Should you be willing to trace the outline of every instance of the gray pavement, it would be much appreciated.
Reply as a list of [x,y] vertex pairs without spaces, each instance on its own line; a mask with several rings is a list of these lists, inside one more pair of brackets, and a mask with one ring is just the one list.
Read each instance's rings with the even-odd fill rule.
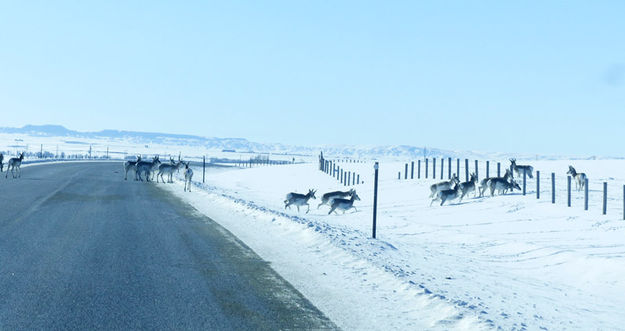
[[160,184],[124,181],[121,163],[93,163],[41,165],[23,168],[22,179],[0,178],[0,330],[49,329],[90,329],[123,330],[136,329],[251,330],[312,329],[337,328],[334,324],[251,250],[225,229],[169,193],[156,187]]

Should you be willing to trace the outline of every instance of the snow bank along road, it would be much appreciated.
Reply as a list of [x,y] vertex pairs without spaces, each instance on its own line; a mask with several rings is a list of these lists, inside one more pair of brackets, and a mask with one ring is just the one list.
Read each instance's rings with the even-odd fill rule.
[[0,179],[0,328],[1,329],[251,329],[335,328],[334,324],[251,250],[227,231],[166,191],[158,189],[155,185],[122,180],[121,163],[111,163],[76,163],[32,166],[23,169],[22,179]]

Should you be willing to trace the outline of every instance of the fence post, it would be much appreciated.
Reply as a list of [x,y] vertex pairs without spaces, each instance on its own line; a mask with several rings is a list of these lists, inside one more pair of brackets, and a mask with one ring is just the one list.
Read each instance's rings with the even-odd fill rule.
[[205,183],[205,156],[203,156],[203,178],[202,182]]
[[486,164],[486,177],[484,178],[488,178],[489,176],[489,162],[487,159]]
[[451,169],[452,165],[451,158],[450,156],[448,159],[448,179],[451,179]]
[[526,193],[526,171],[524,171],[523,174],[523,194],[525,197]]
[[457,158],[457,170],[456,175],[458,180],[460,180],[460,160],[461,159]]
[[418,167],[418,172],[417,170],[418,178],[419,180],[421,177],[421,160],[419,160],[417,161]]
[[430,159],[426,158],[425,161],[425,177],[427,180],[428,176],[428,160]]
[[571,176],[567,176],[567,206],[570,207],[571,207]]
[[536,195],[537,199],[540,199],[540,171],[536,171],[536,177],[537,193]]
[[414,161],[411,161],[411,179],[414,179]]
[[440,178],[441,180],[444,179],[444,160],[446,159],[442,158],[441,159],[441,163]]
[[347,186],[350,186],[351,184],[351,171],[348,171],[347,182]]
[[404,179],[407,179],[408,177],[408,163],[406,163],[405,166],[405,172]]
[[356,178],[357,178],[357,181],[356,182],[358,186],[360,183],[360,175],[358,174]]
[[607,182],[604,182],[603,185],[603,215],[606,215],[607,211]]
[[551,173],[552,189],[552,204],[555,204],[555,173]]
[[398,180],[401,180],[401,173],[399,170],[398,175]]
[[434,179],[436,179],[436,159],[435,157],[433,158],[432,167],[433,172],[432,177]]
[[341,167],[340,172],[340,183],[343,183],[343,176],[344,178],[343,174],[343,170]]
[[374,178],[374,187],[373,208],[373,221],[372,232],[372,236],[375,240],[376,236],[376,226],[377,210],[377,206],[378,184],[378,172],[379,166],[378,162],[375,162],[374,167],[375,171]]
[[501,177],[500,170],[501,166],[500,168],[501,165],[500,162],[497,162],[497,177]]
[[467,159],[465,159],[465,176],[466,180],[464,181],[469,181],[469,160]]
[[586,177],[585,182],[585,186],[584,184],[585,190],[585,196],[584,209],[587,210],[588,210],[588,180]]
[[478,161],[479,160],[475,160],[475,172],[476,178],[479,178]]

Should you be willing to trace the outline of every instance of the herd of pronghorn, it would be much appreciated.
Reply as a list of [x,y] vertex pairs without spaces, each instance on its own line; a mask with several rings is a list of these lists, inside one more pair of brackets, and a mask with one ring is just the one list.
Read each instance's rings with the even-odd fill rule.
[[[473,192],[475,197],[483,197],[487,189],[490,190],[490,195],[493,196],[496,190],[500,195],[516,189],[521,190],[520,186],[514,179],[514,173],[517,177],[526,174],[529,178],[533,178],[533,167],[529,165],[516,165],[516,159],[510,159],[511,164],[510,169],[507,169],[503,177],[488,177],[481,180],[478,187],[477,181],[477,177],[473,172],[467,182],[459,182],[455,173],[450,180],[441,182],[431,185],[430,189],[431,193],[430,198],[432,198],[430,205],[439,200],[441,206],[447,201],[457,199],[461,202],[468,193]],[[577,190],[583,190],[587,176],[583,173],[579,173],[570,165],[567,174],[570,174],[575,181]]]
[[[493,197],[496,190],[500,194],[504,194],[515,189],[521,190],[520,186],[514,179],[514,173],[518,176],[525,174],[533,179],[533,167],[529,165],[517,165],[515,159],[510,159],[511,165],[506,171],[503,177],[488,177],[481,180],[478,187],[477,176],[473,173],[468,181],[461,183],[455,173],[450,180],[434,184],[430,186],[432,200],[430,205],[439,200],[441,206],[447,201],[457,199],[461,201],[469,193],[473,192],[475,197],[482,197],[488,188]],[[155,175],[158,184],[160,176],[161,182],[166,183],[162,175],[168,175],[167,183],[173,183],[173,175],[184,165],[184,191],[190,191],[193,172],[189,166],[189,162],[185,162],[180,159],[176,162],[170,157],[170,163],[161,163],[158,156],[153,157],[151,161],[142,160],[138,155],[136,161],[127,161],[123,163],[125,174],[124,179],[127,180],[128,171],[134,171],[136,181],[143,181],[143,177],[147,182],[152,181]],[[324,204],[330,206],[329,214],[338,210],[345,212],[350,209],[356,209],[353,202],[360,199],[354,189],[345,192],[341,191],[328,192],[323,195],[317,209]],[[308,214],[310,207],[308,202],[311,198],[316,200],[315,191],[311,189],[306,195],[292,192],[287,194],[285,202],[285,209],[295,204],[299,212],[299,207],[306,205]],[[21,164],[24,158],[23,152],[18,156],[8,160],[5,178],[8,178],[9,170],[13,177],[21,177]],[[570,165],[567,173],[575,180],[577,190],[583,190],[587,176],[583,173],[579,173]],[[4,156],[0,152],[0,173],[4,167]]]
[[145,178],[146,182],[153,181],[155,175],[157,183],[159,182],[159,177],[164,184],[165,182],[163,175],[167,175],[167,183],[173,183],[173,174],[178,171],[184,165],[184,191],[190,191],[193,172],[189,165],[190,162],[184,162],[179,158],[177,162],[172,158],[170,158],[170,163],[161,163],[158,155],[153,157],[151,161],[146,161],[141,159],[141,156],[137,156],[136,162],[128,160],[123,163],[125,174],[124,179],[127,180],[128,171],[134,171],[136,181],[143,181],[142,173]]

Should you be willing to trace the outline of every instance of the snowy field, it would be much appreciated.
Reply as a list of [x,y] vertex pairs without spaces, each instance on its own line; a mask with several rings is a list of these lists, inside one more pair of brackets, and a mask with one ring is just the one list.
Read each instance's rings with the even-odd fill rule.
[[[624,329],[625,319],[622,308],[625,304],[625,226],[622,197],[625,178],[621,171],[625,165],[623,160],[527,161],[541,172],[541,200],[535,199],[536,179],[527,179],[527,197],[516,192],[505,196],[469,198],[443,206],[429,206],[429,185],[439,180],[397,180],[397,171],[404,171],[404,163],[380,163],[377,239],[371,239],[373,176],[373,164],[339,164],[347,170],[359,172],[365,184],[353,186],[362,200],[355,203],[358,211],[340,215],[328,215],[328,206],[317,207],[323,192],[348,189],[318,169],[316,163],[209,172],[204,185],[197,183],[193,193],[182,193],[182,184],[162,186],[189,200],[197,209],[219,222],[244,241],[340,326],[346,329],[478,329],[500,328],[505,330]],[[590,177],[590,199],[588,212],[583,210],[583,192],[573,192],[572,208],[566,207],[566,172],[570,163]],[[287,192],[307,193],[308,189],[317,189],[317,200],[312,200],[310,213],[293,209],[285,211],[283,201]],[[601,215],[602,181],[608,182],[609,195],[607,216]],[[551,203],[550,172],[556,172],[556,204]],[[202,169],[195,169],[195,181],[201,181]],[[497,167],[491,164],[491,176]]]

